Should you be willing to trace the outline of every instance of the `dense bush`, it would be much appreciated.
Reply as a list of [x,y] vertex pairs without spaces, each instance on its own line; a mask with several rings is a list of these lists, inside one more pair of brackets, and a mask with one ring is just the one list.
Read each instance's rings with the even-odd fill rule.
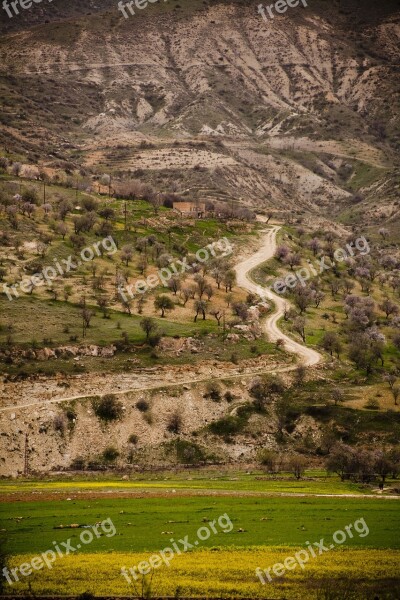
[[148,411],[150,407],[148,402],[146,400],[142,399],[136,403],[136,407],[139,411],[143,412],[147,412]]
[[103,451],[102,456],[102,458],[104,462],[109,463],[115,462],[115,461],[119,456],[120,454],[118,450],[114,447],[108,447]]
[[205,449],[194,443],[184,440],[178,439],[171,442],[166,445],[167,451],[172,453],[176,457],[178,462],[182,464],[197,464],[211,460],[215,460],[215,456],[208,454]]
[[247,421],[243,416],[234,416],[230,415],[213,422],[209,426],[210,431],[215,434],[221,436],[230,435],[238,433],[242,430],[245,425]]
[[181,431],[182,427],[182,419],[181,415],[177,412],[174,412],[170,417],[168,421],[167,428],[168,431],[172,433],[177,434]]
[[98,401],[94,403],[94,409],[96,416],[100,419],[104,421],[111,421],[120,419],[123,413],[123,408],[121,402],[119,402],[113,394],[107,394]]
[[211,381],[206,384],[206,388],[204,396],[206,398],[210,398],[215,401],[219,401],[221,398],[221,389],[218,383],[214,381]]

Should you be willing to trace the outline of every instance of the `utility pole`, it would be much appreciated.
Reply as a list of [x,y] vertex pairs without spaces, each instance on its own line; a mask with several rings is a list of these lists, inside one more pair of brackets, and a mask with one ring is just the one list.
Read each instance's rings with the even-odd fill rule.
[[124,220],[125,232],[127,229],[127,204],[125,200],[124,205]]
[[25,437],[24,457],[24,476],[27,476],[29,473],[28,452],[28,435],[26,432]]
[[43,202],[45,205],[46,201],[46,183],[44,179],[43,184]]

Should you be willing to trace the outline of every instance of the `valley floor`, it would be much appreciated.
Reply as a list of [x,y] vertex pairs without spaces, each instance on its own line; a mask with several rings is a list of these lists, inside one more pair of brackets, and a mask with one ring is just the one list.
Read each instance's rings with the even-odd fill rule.
[[[0,487],[1,526],[10,555],[9,568],[16,568],[55,547],[62,548],[70,541],[69,555],[55,560],[51,567],[38,570],[7,587],[7,593],[63,596],[88,592],[97,595],[188,598],[193,597],[318,599],[333,586],[338,590],[354,588],[354,598],[372,598],[380,592],[379,598],[397,598],[400,581],[398,574],[400,539],[398,497],[389,495],[390,487],[380,496],[377,490],[325,476],[320,471],[308,472],[304,480],[296,481],[282,477],[272,477],[257,471],[193,471],[187,472],[165,472],[149,476],[136,474],[127,479],[90,478],[12,481],[4,481]],[[170,557],[145,576],[130,577],[131,585],[120,571],[143,564],[163,552]],[[263,571],[296,556],[304,557],[305,564],[268,580]],[[108,526],[86,546],[78,542],[90,528],[107,522]],[[338,533],[353,524],[354,535],[342,540]],[[315,545],[315,556],[305,550]],[[255,574],[260,566],[261,579]]]

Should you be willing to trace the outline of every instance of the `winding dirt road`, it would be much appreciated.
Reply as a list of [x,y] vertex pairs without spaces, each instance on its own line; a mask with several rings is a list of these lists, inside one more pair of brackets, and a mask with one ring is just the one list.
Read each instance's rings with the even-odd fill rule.
[[264,325],[266,333],[271,341],[275,341],[279,339],[284,340],[286,350],[298,355],[305,366],[312,366],[317,364],[322,360],[322,356],[316,351],[302,345],[292,339],[281,331],[278,326],[278,322],[283,315],[285,308],[288,304],[287,300],[268,289],[256,284],[251,278],[251,271],[261,264],[272,258],[276,249],[276,235],[280,228],[279,226],[273,226],[264,234],[262,247],[255,253],[235,267],[237,277],[237,281],[240,287],[273,301],[276,308],[275,312],[267,318]]
[[[12,404],[0,408],[0,413],[7,411],[61,403],[84,399],[89,396],[101,395],[110,391],[116,395],[121,395],[132,392],[162,388],[174,387],[187,384],[200,383],[214,379],[240,379],[265,373],[265,367],[240,368],[235,372],[217,369],[211,374],[187,377],[167,377],[160,379],[159,373],[152,377],[134,372],[120,373],[116,378],[112,375],[108,376],[106,381],[98,382],[98,389],[85,392],[83,387],[80,394],[64,397],[55,397],[47,400],[43,399],[39,400],[40,391],[35,400],[18,404]],[[274,302],[276,309],[266,320],[264,325],[266,333],[271,341],[284,340],[286,350],[299,356],[303,364],[307,366],[314,366],[322,360],[322,356],[317,352],[298,343],[282,332],[278,326],[278,321],[283,316],[285,306],[289,303],[281,297],[267,289],[255,283],[251,278],[251,271],[259,265],[267,261],[274,255],[276,247],[276,235],[280,228],[279,226],[271,226],[265,233],[262,239],[262,245],[260,249],[235,267],[238,285],[247,290],[253,292]],[[268,372],[275,373],[291,372],[296,368],[296,364],[273,368]]]

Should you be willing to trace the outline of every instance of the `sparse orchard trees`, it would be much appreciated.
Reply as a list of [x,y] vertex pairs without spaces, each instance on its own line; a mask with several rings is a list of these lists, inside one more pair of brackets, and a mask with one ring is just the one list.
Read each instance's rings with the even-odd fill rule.
[[146,335],[146,340],[148,341],[151,335],[157,331],[158,327],[158,326],[155,320],[150,317],[144,317],[140,322],[140,326],[145,333]]
[[244,322],[246,322],[248,318],[249,310],[248,312],[248,307],[245,303],[241,302],[234,302],[232,305],[232,310],[233,314],[237,316]]
[[391,390],[392,390],[397,380],[397,376],[392,372],[388,373],[385,373],[383,379],[388,383]]
[[301,256],[297,253],[290,253],[285,257],[284,262],[289,265],[292,271],[295,266],[299,266],[301,263]]
[[300,480],[304,474],[307,464],[307,462],[305,458],[299,455],[294,455],[288,459],[288,468],[293,474],[296,480]]
[[297,317],[293,322],[292,327],[294,331],[300,335],[304,343],[306,342],[306,336],[305,332],[306,320],[304,317]]
[[160,295],[156,297],[154,301],[154,305],[156,309],[161,311],[161,317],[164,318],[165,316],[165,312],[174,309],[174,303],[169,296],[165,295]]
[[397,315],[399,313],[399,309],[398,305],[393,302],[388,298],[385,298],[381,304],[380,303],[379,307],[386,315],[386,319],[389,320],[389,317],[393,315]]
[[349,359],[354,362],[357,368],[365,370],[367,375],[371,375],[373,364],[379,359],[383,362],[382,354],[384,343],[380,340],[374,339],[364,333],[359,333],[352,336],[349,348]]
[[195,313],[194,322],[197,322],[198,315],[201,313],[204,321],[206,318],[207,302],[202,300],[197,300],[194,307],[195,309]]
[[60,236],[61,234],[63,241],[68,232],[68,228],[66,224],[64,222],[62,222],[56,225],[56,231]]
[[101,295],[97,297],[97,303],[103,315],[103,318],[106,319],[109,317],[110,312],[108,306],[109,308],[109,298],[105,295]]
[[335,405],[336,406],[340,403],[344,401],[344,396],[343,392],[340,388],[336,387],[334,387],[331,391],[331,395]]
[[82,308],[81,313],[82,318],[84,325],[85,328],[89,328],[90,326],[91,321],[95,313],[91,310],[85,306],[85,307]]
[[231,293],[232,289],[236,282],[236,275],[235,271],[231,270],[228,270],[225,274],[223,278],[223,282],[225,287],[226,294],[229,290]]
[[311,305],[313,298],[313,294],[311,289],[305,286],[297,285],[294,291],[294,302],[297,307],[302,315],[306,311],[307,307]]
[[321,341],[321,347],[333,357],[334,352],[337,356],[339,358],[341,350],[342,349],[339,336],[335,332],[329,331],[324,334],[324,335]]
[[308,245],[308,246],[313,253],[314,257],[315,256],[319,253],[321,249],[321,244],[317,237],[316,239],[315,237],[312,239],[311,239]]
[[220,322],[223,316],[223,312],[218,309],[211,309],[213,310],[209,311],[210,315],[214,316],[217,321],[218,325],[218,327],[220,326]]
[[123,261],[127,267],[131,261],[133,257],[133,248],[129,245],[125,245],[121,250],[121,257],[122,263]]
[[221,284],[223,280],[223,272],[221,268],[217,267],[211,272],[211,273],[217,285],[217,288],[220,289]]
[[336,277],[331,277],[328,282],[329,287],[331,291],[332,298],[335,299],[342,287],[342,284],[340,279]]
[[181,288],[181,282],[180,280],[176,275],[169,280],[167,285],[168,287],[174,294],[176,296],[178,292]]
[[294,381],[295,385],[301,386],[304,382],[306,377],[307,370],[304,364],[299,364],[296,368],[294,375]]
[[193,288],[191,287],[186,286],[181,288],[181,296],[183,300],[183,306],[186,306],[187,302],[193,297]]
[[194,277],[194,279],[197,285],[197,292],[200,300],[201,300],[205,292],[207,284],[207,280],[201,275],[197,273]]
[[63,222],[70,211],[71,212],[73,208],[71,203],[66,200],[62,200],[64,201],[61,201],[58,207],[59,215],[60,218]]
[[279,261],[281,262],[285,260],[289,253],[290,252],[288,247],[285,245],[279,245],[276,250],[275,253],[275,258]]

